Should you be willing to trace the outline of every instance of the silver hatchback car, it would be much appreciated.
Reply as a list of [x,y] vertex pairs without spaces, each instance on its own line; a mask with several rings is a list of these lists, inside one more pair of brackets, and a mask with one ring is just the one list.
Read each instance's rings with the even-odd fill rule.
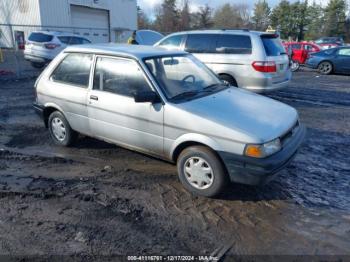
[[35,109],[40,114],[56,145],[70,146],[79,133],[99,139],[154,156],[177,164],[179,177],[185,188],[196,194],[210,197],[219,194],[230,181],[255,185],[264,183],[291,161],[303,139],[305,130],[299,122],[296,110],[289,106],[271,99],[243,90],[232,88],[222,83],[214,73],[192,55],[182,51],[168,51],[160,48],[140,46],[107,44],[69,47],[53,60],[38,79],[35,85],[36,94]]
[[278,35],[262,32],[258,32],[246,30],[202,30],[198,31],[190,31],[171,34],[167,36],[154,45],[173,50],[183,50],[193,54],[217,74],[221,80],[235,86],[253,91],[259,93],[268,92],[287,87],[291,79],[292,74],[289,65],[289,59]]

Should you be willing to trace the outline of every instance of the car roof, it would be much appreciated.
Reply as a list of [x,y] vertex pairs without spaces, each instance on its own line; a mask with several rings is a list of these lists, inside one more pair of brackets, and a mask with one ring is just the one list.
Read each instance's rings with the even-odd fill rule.
[[183,55],[188,53],[181,51],[177,51],[164,49],[160,47],[147,46],[139,45],[117,44],[113,43],[108,43],[106,44],[95,44],[75,45],[67,47],[64,52],[72,52],[87,53],[100,54],[115,55],[131,57],[138,59],[143,59],[143,58],[159,56],[174,55]]
[[191,34],[233,34],[238,34],[236,33],[250,35],[252,34],[260,36],[261,35],[270,35],[268,34],[274,35],[274,33],[263,32],[257,31],[253,31],[242,29],[241,30],[235,29],[222,29],[216,30],[212,29],[214,30],[195,30],[179,32],[171,34],[172,35]]
[[74,34],[69,32],[53,31],[48,31],[42,30],[44,31],[34,31],[30,33],[40,33],[48,35],[57,36],[72,36],[81,38],[85,38],[85,37]]

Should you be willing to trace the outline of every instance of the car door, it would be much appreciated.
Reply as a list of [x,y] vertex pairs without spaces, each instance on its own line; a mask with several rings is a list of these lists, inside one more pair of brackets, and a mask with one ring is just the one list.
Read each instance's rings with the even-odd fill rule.
[[345,73],[350,74],[350,48],[340,48],[334,60],[335,68],[336,71]]
[[298,62],[302,64],[303,63],[303,59],[302,57],[303,53],[302,46],[301,44],[292,44],[291,47],[292,45],[293,54],[292,58],[293,60]]
[[133,95],[136,91],[149,91],[153,90],[151,85],[140,66],[135,60],[123,58],[103,56],[97,56],[93,78],[93,85],[88,97],[88,111],[91,131],[96,137],[139,150],[159,155],[163,154],[163,107],[162,103],[135,103]]
[[303,44],[303,52],[302,57],[303,63],[301,64],[305,64],[305,63],[308,58],[310,53],[314,52],[313,49],[314,51],[314,47],[312,45],[308,44]]
[[58,106],[62,111],[73,129],[85,134],[89,134],[89,125],[87,108],[86,106],[90,74],[93,57],[91,54],[69,53],[62,60],[55,69],[49,78],[50,84],[50,88],[47,89],[46,95],[50,98],[50,102]]

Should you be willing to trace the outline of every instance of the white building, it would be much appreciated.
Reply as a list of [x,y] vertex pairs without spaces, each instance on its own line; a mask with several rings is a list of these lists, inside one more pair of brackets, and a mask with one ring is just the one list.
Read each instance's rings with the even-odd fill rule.
[[[137,9],[136,0],[0,0],[0,47],[11,47],[14,41],[24,37],[26,39],[31,31],[40,30],[46,30],[71,32],[89,39],[93,42],[115,42],[124,41],[126,36],[133,30],[137,29]],[[13,38],[10,32],[13,31]]]

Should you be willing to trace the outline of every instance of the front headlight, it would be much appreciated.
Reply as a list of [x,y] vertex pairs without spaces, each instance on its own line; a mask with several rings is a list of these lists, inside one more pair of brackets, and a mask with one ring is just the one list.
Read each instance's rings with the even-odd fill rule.
[[255,144],[257,145],[252,144],[248,144],[245,149],[245,155],[248,156],[258,158],[264,158],[273,154],[277,152],[281,149],[281,143],[279,138],[278,138],[274,140],[263,144]]

